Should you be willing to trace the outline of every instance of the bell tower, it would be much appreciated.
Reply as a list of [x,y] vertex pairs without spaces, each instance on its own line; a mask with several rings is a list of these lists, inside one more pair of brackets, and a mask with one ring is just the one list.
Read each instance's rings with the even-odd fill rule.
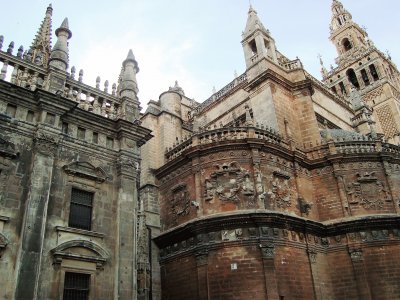
[[265,58],[274,62],[274,63],[278,63],[276,51],[275,40],[271,36],[269,30],[266,29],[260,20],[255,9],[251,5],[248,14],[248,18],[244,32],[242,34],[242,44],[244,52],[246,67],[248,69],[262,59]]
[[[342,3],[337,0],[333,0],[331,8],[332,14],[330,28],[330,40],[335,45],[338,55],[335,60],[337,67],[332,66],[330,71],[323,70],[323,82],[335,93],[351,101],[356,91],[367,109],[372,112],[372,119],[376,121],[376,130],[391,142],[396,144],[400,142],[400,74],[396,66],[392,61],[390,56],[377,49],[365,29],[359,26],[353,19],[351,13],[347,11]],[[370,128],[364,124],[360,118],[355,117],[353,121],[353,125],[360,133],[367,134],[371,134],[371,132],[365,130]],[[355,111],[358,109],[353,107]]]

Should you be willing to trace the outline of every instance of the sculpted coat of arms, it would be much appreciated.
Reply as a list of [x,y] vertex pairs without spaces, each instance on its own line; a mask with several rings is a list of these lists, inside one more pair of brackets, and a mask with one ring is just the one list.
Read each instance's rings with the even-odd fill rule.
[[254,183],[250,175],[247,171],[240,168],[236,162],[231,162],[230,164],[216,165],[216,171],[211,174],[210,178],[205,180],[205,200],[208,201],[212,200],[216,196],[222,201],[229,201],[235,203],[239,203],[241,194],[247,196],[254,196]]
[[383,182],[379,181],[374,172],[366,172],[362,174],[357,172],[357,180],[347,186],[347,193],[349,197],[349,203],[355,205],[360,204],[363,208],[368,209],[382,209],[385,201],[391,201],[391,197]]
[[172,209],[172,213],[176,216],[185,216],[189,214],[190,212],[190,208],[191,202],[189,193],[185,184],[179,184],[172,189],[172,203],[171,207]]

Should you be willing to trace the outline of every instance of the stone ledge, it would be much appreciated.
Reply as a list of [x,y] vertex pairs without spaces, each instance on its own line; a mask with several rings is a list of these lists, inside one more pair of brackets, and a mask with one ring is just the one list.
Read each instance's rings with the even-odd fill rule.
[[5,222],[9,222],[10,220],[10,218],[5,216],[1,216],[0,214],[0,221]]
[[56,231],[61,232],[65,232],[78,234],[87,236],[103,238],[105,237],[105,234],[103,233],[92,231],[91,231],[80,229],[69,227],[60,226],[56,226]]

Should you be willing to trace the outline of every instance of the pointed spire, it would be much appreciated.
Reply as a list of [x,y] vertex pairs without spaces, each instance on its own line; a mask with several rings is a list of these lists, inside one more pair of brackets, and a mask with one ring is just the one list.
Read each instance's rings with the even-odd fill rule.
[[136,79],[136,75],[139,71],[138,63],[135,58],[131,49],[130,49],[127,56],[122,65],[123,67],[121,71],[120,94],[121,97],[125,97],[136,100],[136,94],[138,93],[138,89]]
[[256,31],[259,30],[263,31],[265,34],[269,35],[269,32],[264,26],[260,20],[255,9],[250,5],[248,13],[248,17],[245,29],[243,33],[242,34],[242,38],[245,39]]
[[31,61],[34,62],[37,56],[41,57],[41,65],[47,66],[50,55],[51,49],[52,22],[52,13],[53,9],[50,3],[48,7],[47,7],[45,16],[32,43],[30,49],[32,52],[32,56]]
[[57,41],[51,52],[49,65],[56,68],[61,70],[66,71],[68,67],[69,59],[68,39],[70,39],[73,33],[69,29],[68,18],[65,18],[60,27],[56,29],[55,33],[57,37]]

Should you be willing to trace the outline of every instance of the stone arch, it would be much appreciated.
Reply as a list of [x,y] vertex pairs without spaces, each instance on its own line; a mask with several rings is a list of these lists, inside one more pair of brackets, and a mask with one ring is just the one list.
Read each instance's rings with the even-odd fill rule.
[[351,50],[353,47],[349,39],[348,38],[344,38],[341,43],[343,47],[344,50],[347,51]]
[[[99,270],[109,260],[110,256],[108,252],[100,246],[95,243],[91,241],[83,240],[72,240],[61,244],[51,250],[54,260],[55,264],[61,264],[63,259],[69,259],[85,261],[96,263],[96,266]],[[84,255],[77,250],[82,249],[86,250]]]

